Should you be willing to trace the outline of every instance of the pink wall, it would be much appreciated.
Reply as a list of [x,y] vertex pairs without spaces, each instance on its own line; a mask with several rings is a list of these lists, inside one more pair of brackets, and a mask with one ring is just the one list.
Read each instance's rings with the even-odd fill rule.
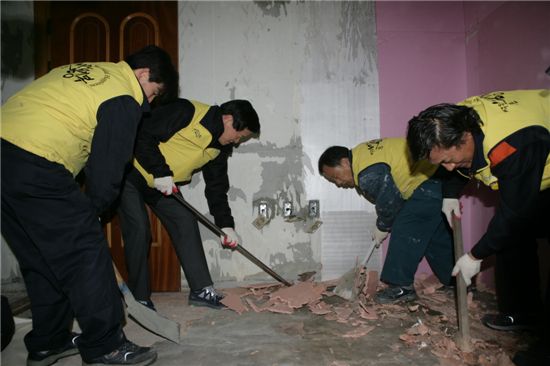
[[[550,64],[550,2],[420,2],[376,2],[380,101],[381,137],[405,136],[407,121],[425,107],[442,102],[457,102],[468,96],[495,90],[550,87],[550,78],[543,73]],[[463,226],[465,246],[468,250],[483,234],[492,215],[496,197],[494,193],[471,186],[462,199],[464,206]],[[418,272],[431,272],[424,260]],[[486,282],[492,282],[491,270],[484,274]]]
[[[496,90],[526,89],[533,88],[550,88],[550,77],[543,73],[550,64],[550,2],[465,2],[464,7],[466,36],[467,88],[468,95],[476,95]],[[463,199],[464,208],[467,213],[464,222],[465,232],[464,237],[469,249],[482,236],[494,212],[491,202],[497,202],[497,195],[486,189],[481,191],[470,188],[469,192],[476,196]],[[480,279],[487,284],[493,284],[493,271],[483,271]]]
[[506,2],[502,3],[470,2],[465,2],[464,6],[466,30],[466,58],[468,66],[467,74],[468,80],[468,95],[475,95],[496,90],[550,88],[550,78],[544,72],[550,65],[550,2]]
[[452,102],[462,99],[466,92],[466,74],[463,7],[461,2],[377,2],[376,9],[381,131],[381,137],[405,136],[407,121],[415,114],[429,105],[441,102]]

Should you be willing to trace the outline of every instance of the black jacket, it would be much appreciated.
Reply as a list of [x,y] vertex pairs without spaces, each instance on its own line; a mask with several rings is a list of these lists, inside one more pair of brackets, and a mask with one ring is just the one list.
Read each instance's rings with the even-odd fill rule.
[[[195,108],[189,100],[179,99],[174,102],[154,109],[148,118],[144,118],[138,132],[135,149],[135,157],[143,167],[155,177],[173,176],[171,171],[159,149],[159,143],[168,141],[174,134],[189,125],[195,113]],[[229,181],[227,171],[227,161],[232,152],[232,145],[223,146],[217,141],[224,131],[221,112],[219,106],[212,106],[200,122],[212,135],[212,141],[208,147],[220,149],[220,154],[213,160],[204,165],[201,170],[205,181],[205,192],[210,212],[214,217],[216,225],[220,227],[234,227],[234,222],[228,202],[227,193],[229,189]],[[161,193],[155,189],[148,187],[142,175],[133,167],[127,178],[151,201],[155,202],[164,197]]]

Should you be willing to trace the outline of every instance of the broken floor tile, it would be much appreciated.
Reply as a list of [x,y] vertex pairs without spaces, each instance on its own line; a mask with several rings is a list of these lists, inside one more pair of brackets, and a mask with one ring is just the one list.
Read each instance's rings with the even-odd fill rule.
[[294,312],[294,308],[293,308],[286,303],[281,302],[277,302],[265,310],[276,313],[292,314]]
[[279,289],[269,296],[273,299],[279,299],[282,301],[287,303],[291,308],[299,308],[308,303],[319,301],[322,297],[322,293],[326,290],[325,286],[320,285],[310,282],[300,282],[292,286]]
[[357,338],[362,337],[366,335],[376,328],[375,326],[361,326],[355,328],[348,332],[342,335],[343,338]]
[[230,292],[220,301],[230,309],[240,314],[241,314],[246,311],[248,311],[248,309],[245,304],[241,301],[241,297],[240,296]]
[[319,315],[324,315],[332,312],[334,310],[333,309],[332,305],[330,305],[322,301],[320,301],[316,303],[309,303],[308,306],[309,310],[313,313]]

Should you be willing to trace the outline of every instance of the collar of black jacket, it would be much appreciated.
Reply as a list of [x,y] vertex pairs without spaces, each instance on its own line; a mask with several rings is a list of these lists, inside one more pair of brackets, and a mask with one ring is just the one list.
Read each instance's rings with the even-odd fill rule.
[[470,176],[479,170],[484,168],[488,165],[486,160],[484,154],[483,148],[484,136],[483,132],[473,133],[474,145],[474,155],[472,160],[472,164],[469,170],[469,174]]
[[208,147],[226,151],[231,151],[233,146],[231,144],[224,146],[219,143],[219,139],[224,131],[224,127],[222,117],[222,113],[220,107],[216,106],[212,106],[209,110],[204,118],[202,119],[201,124],[210,132],[212,136],[212,140]]

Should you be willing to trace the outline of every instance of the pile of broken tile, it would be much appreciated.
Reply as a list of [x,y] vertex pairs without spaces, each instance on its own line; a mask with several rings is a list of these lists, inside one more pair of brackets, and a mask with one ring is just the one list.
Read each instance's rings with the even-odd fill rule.
[[223,290],[225,297],[222,301],[228,308],[240,314],[250,311],[290,314],[299,309],[306,309],[319,316],[323,316],[327,321],[334,321],[349,325],[349,331],[339,334],[345,338],[361,338],[378,327],[386,320],[398,320],[403,326],[404,331],[391,347],[394,351],[403,350],[428,350],[440,359],[441,365],[464,365],[499,366],[513,365],[509,357],[523,345],[522,340],[517,334],[492,331],[481,324],[480,319],[487,311],[485,304],[474,300],[472,293],[468,293],[468,302],[472,351],[468,352],[461,351],[454,340],[458,331],[454,291],[444,288],[434,276],[417,278],[415,286],[419,299],[411,303],[383,305],[375,303],[373,299],[374,294],[384,286],[379,280],[377,272],[362,270],[356,273],[354,300],[348,301],[338,298],[338,301],[326,301],[335,294],[331,291],[339,281],[315,282],[311,273],[287,288],[277,283],[260,284]]

